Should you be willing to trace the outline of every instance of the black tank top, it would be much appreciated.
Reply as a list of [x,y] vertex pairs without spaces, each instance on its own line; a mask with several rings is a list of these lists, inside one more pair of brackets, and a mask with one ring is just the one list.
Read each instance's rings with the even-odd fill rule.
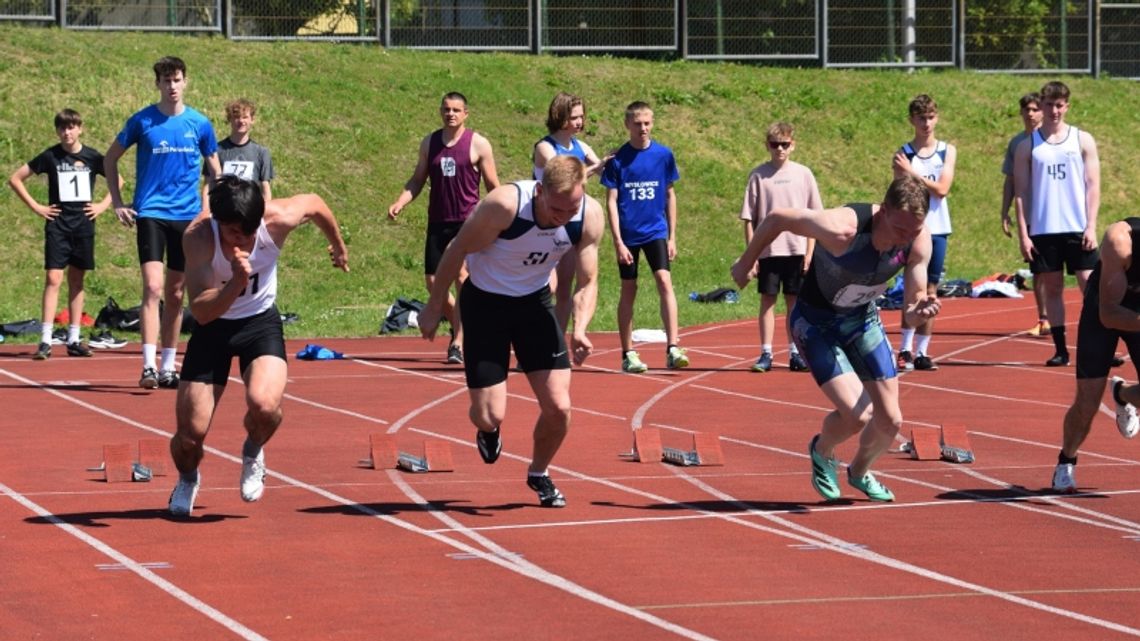
[[[1125,308],[1134,311],[1140,311],[1140,260],[1137,260],[1137,250],[1140,246],[1140,217],[1130,217],[1123,220],[1129,225],[1133,250],[1131,263],[1126,272],[1127,289],[1121,304]],[[1101,262],[1098,261],[1092,273],[1086,286],[1086,293],[1098,298],[1099,283],[1101,272]]]

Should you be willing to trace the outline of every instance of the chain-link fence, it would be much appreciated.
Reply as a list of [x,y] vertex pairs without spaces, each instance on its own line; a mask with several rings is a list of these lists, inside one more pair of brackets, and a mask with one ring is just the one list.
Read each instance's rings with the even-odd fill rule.
[[684,57],[698,59],[820,59],[818,2],[814,0],[690,0],[686,3]]
[[1131,78],[1140,78],[1140,2],[1106,3],[1101,5],[1100,32],[1099,44],[1100,52],[1098,57],[1099,67],[1098,72],[1104,72],[1110,75]]
[[0,0],[0,20],[40,21],[69,28],[177,31],[219,31],[234,39],[321,39],[375,42],[383,46],[431,49],[575,52],[661,52],[694,59],[801,60],[827,67],[921,67],[954,66],[992,72],[1074,72],[1140,78],[1140,1],[1101,3],[1091,0],[622,0],[387,0]]

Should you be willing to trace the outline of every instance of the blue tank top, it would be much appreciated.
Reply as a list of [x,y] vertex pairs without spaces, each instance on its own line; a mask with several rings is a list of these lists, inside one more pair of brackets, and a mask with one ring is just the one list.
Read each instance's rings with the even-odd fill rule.
[[840,314],[861,313],[885,292],[891,279],[906,266],[911,246],[893,247],[881,252],[873,246],[872,237],[873,205],[864,203],[845,205],[855,211],[857,216],[857,233],[843,255],[835,256],[818,244],[798,300],[819,309],[830,310]]
[[[554,150],[556,156],[569,155],[576,157],[584,163],[587,162],[586,155],[579,142],[576,137],[572,137],[570,143],[570,148],[562,147],[554,137],[549,135],[543,138],[535,144],[535,147],[542,142],[547,142]],[[543,176],[543,169],[535,166],[532,171],[534,180],[542,181]]]

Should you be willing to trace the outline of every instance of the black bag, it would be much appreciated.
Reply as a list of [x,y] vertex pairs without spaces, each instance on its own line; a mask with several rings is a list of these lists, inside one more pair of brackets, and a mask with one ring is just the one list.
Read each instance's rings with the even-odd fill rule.
[[107,302],[97,315],[95,321],[95,329],[130,331],[139,331],[139,317],[140,307],[135,307],[128,309],[121,308],[113,298],[109,297]]
[[0,324],[0,334],[12,336],[26,334],[36,334],[40,332],[41,328],[41,322],[36,319],[29,319],[29,320]]
[[425,304],[418,300],[407,300],[399,297],[394,304],[389,307],[385,319],[380,328],[379,333],[384,334],[401,331],[409,327],[412,313],[419,314],[423,309]]

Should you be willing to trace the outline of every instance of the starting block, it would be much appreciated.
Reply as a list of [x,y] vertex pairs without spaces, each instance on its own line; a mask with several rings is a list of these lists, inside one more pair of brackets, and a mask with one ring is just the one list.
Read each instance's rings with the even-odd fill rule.
[[103,462],[99,467],[87,469],[92,472],[103,472],[105,482],[149,481],[155,476],[167,474],[167,461],[170,455],[165,441],[161,439],[140,439],[138,443],[138,459],[134,458],[131,443],[107,444],[103,446]]
[[664,462],[684,466],[704,466],[725,464],[718,434],[697,432],[692,434],[692,450],[683,450],[662,445],[660,431],[656,428],[641,428],[634,431],[634,440],[633,451],[628,455],[632,460],[640,462]]
[[425,472],[454,472],[454,464],[450,444],[440,440],[424,440],[423,445],[423,454],[419,456],[399,450],[393,436],[383,433],[372,433],[370,437],[370,459],[362,462],[377,470],[394,468],[416,473]]
[[908,444],[911,458],[918,460],[943,460],[956,463],[972,463],[975,459],[967,434],[965,426],[960,424],[944,424],[940,428],[920,427],[911,427],[911,438]]

